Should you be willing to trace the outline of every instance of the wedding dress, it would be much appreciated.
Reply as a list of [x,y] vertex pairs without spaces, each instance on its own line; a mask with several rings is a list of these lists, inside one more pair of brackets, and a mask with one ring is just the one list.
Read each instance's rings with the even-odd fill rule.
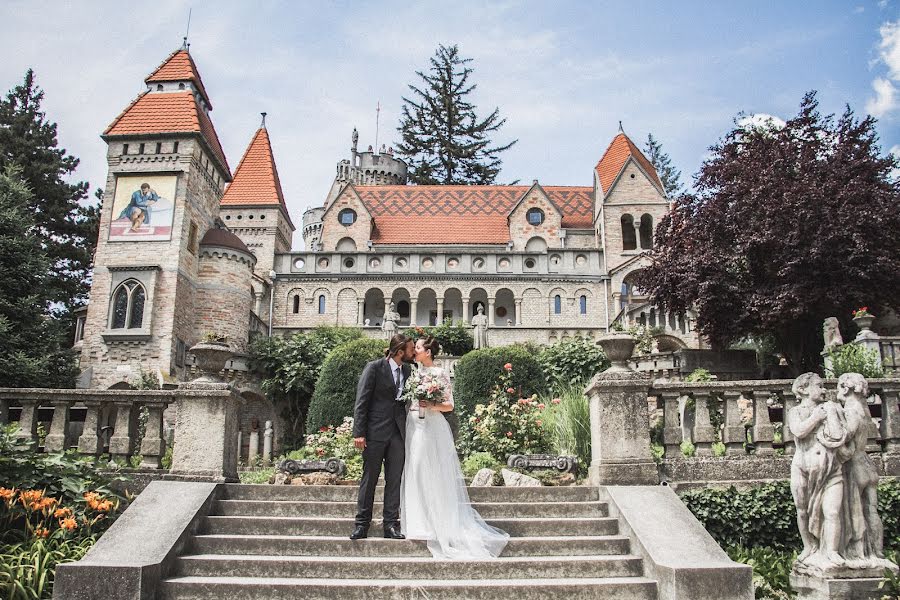
[[[419,418],[418,406],[414,405],[410,409],[406,425],[406,457],[402,481],[401,510],[401,528],[407,539],[427,539],[427,547],[435,558],[463,560],[492,558],[500,555],[508,540],[508,534],[487,524],[471,505],[450,428],[442,413],[428,409],[424,409],[425,419]],[[419,367],[443,379],[447,393],[445,401],[453,404],[450,379],[442,369],[435,367]]]

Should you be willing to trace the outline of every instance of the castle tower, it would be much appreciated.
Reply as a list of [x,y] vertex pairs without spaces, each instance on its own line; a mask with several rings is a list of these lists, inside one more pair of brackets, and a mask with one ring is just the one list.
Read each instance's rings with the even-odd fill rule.
[[184,47],[174,52],[144,80],[147,87],[112,123],[101,136],[107,143],[108,172],[81,356],[82,381],[95,388],[135,382],[142,371],[170,378],[183,378],[185,349],[197,342],[193,317],[199,267],[199,242],[218,217],[220,199],[226,183],[232,179],[229,167],[209,114],[213,107],[190,52]]

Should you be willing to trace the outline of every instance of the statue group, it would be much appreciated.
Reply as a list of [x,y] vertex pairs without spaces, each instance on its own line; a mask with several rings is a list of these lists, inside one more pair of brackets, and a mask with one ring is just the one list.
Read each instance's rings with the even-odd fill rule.
[[794,564],[794,573],[816,577],[850,578],[880,576],[886,567],[896,571],[897,566],[883,557],[883,526],[877,510],[878,470],[865,451],[869,431],[872,422],[867,403],[869,392],[865,377],[856,373],[845,373],[838,378],[836,394],[826,391],[822,378],[814,373],[806,373],[795,379],[792,390],[800,403],[787,413],[786,424],[795,439],[796,448],[791,467],[791,487],[797,510],[797,521],[804,548]]

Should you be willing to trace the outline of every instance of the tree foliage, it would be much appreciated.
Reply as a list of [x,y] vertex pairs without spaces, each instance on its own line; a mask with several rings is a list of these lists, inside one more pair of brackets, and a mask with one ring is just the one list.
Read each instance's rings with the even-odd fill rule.
[[80,204],[87,198],[88,182],[69,183],[65,180],[75,172],[80,160],[58,147],[57,124],[48,120],[41,109],[44,93],[36,84],[33,71],[29,69],[26,73],[22,84],[14,87],[0,103],[0,168],[15,164],[22,168],[22,176],[31,192],[28,209],[34,216],[36,229],[49,261],[43,283],[45,294],[53,304],[53,311],[56,317],[68,317],[70,309],[85,303],[90,287],[90,269],[97,238],[99,207]]
[[73,387],[77,369],[70,349],[64,349],[68,344],[67,333],[61,322],[46,315],[49,299],[46,289],[49,262],[29,210],[32,203],[32,196],[21,178],[21,170],[8,165],[0,175],[0,264],[4,265],[0,281],[0,387]]
[[507,119],[500,117],[498,107],[483,119],[477,116],[476,107],[469,99],[476,86],[468,81],[472,73],[471,58],[462,58],[456,45],[447,47],[440,45],[431,59],[428,72],[416,71],[422,86],[408,85],[411,98],[403,97],[402,117],[398,130],[403,140],[398,145],[399,154],[408,160],[410,182],[423,185],[445,184],[484,185],[494,183],[499,173],[502,162],[499,155],[517,142],[494,146],[490,135],[500,130]]
[[838,316],[848,326],[851,309],[860,305],[897,308],[900,303],[900,217],[900,185],[889,175],[899,162],[894,157],[880,154],[873,117],[858,120],[849,108],[838,118],[820,115],[815,91],[804,96],[798,115],[781,127],[772,125],[736,127],[714,146],[696,178],[696,194],[680,196],[672,210],[658,225],[651,266],[644,271],[638,285],[649,292],[654,302],[676,312],[695,306],[699,310],[698,329],[716,346],[722,347],[742,337],[771,334],[795,371],[817,370],[822,346],[821,325],[825,317]]
[[654,167],[662,183],[666,196],[670,198],[675,198],[682,192],[681,171],[674,167],[668,154],[664,152],[660,143],[654,138],[652,134],[648,135],[644,150],[645,155]]
[[511,383],[519,397],[528,397],[533,394],[543,392],[547,386],[544,374],[534,352],[524,347],[514,345],[479,349],[468,353],[457,362],[454,373],[454,397],[455,411],[464,422],[473,412],[475,406],[488,401],[497,382],[498,375],[502,372],[505,364],[509,363],[513,366]]

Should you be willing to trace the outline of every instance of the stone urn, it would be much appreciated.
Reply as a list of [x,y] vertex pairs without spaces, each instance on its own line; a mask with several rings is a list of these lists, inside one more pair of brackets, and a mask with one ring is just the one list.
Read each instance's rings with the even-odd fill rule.
[[198,369],[201,373],[201,377],[194,381],[203,382],[222,382],[218,375],[223,369],[226,363],[233,355],[231,348],[227,343],[219,342],[202,342],[193,346],[189,350],[194,356],[196,361],[195,363]]
[[637,340],[630,334],[623,332],[613,332],[603,336],[597,340],[597,344],[601,346],[613,365],[606,371],[611,372],[631,372],[633,369],[628,365],[628,361],[632,356]]
[[875,332],[871,331],[871,327],[876,317],[870,314],[854,316],[853,320],[860,329],[860,330],[855,339],[860,340],[873,338],[878,336]]

